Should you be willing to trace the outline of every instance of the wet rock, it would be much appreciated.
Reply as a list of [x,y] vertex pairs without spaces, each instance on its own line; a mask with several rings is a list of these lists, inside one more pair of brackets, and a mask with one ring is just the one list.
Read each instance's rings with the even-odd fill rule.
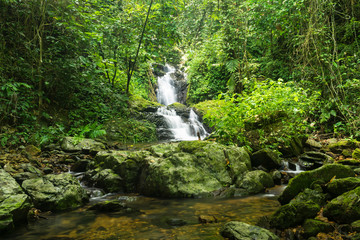
[[126,192],[133,192],[137,190],[138,181],[140,176],[141,169],[145,162],[145,157],[151,154],[146,151],[129,152],[125,151],[110,151],[108,152],[99,152],[96,156],[94,160],[97,166],[103,169],[111,169],[118,175],[125,180],[122,186]]
[[331,143],[327,146],[326,146],[324,150],[328,150],[335,153],[340,154],[344,151],[343,150],[347,149],[351,150],[352,149],[359,148],[360,146],[360,142],[359,142],[355,140],[348,140],[344,139],[346,140],[342,140],[332,143]]
[[30,209],[32,207],[31,200],[23,191],[20,186],[11,175],[4,171],[5,170],[0,169],[0,222],[0,232],[4,232],[10,230],[19,223],[26,222],[27,217],[27,213]]
[[334,197],[336,197],[343,194],[344,193],[354,189],[360,186],[360,178],[350,177],[349,178],[335,179],[326,185],[327,192],[328,192]]
[[138,213],[139,211],[133,208],[128,207],[126,203],[118,201],[119,200],[110,200],[108,201],[98,202],[90,207],[89,210],[95,210],[100,212],[104,212],[131,213]]
[[306,145],[312,148],[319,149],[321,149],[323,147],[321,143],[311,138],[308,138],[305,143]]
[[323,213],[324,216],[339,223],[350,223],[360,219],[360,186],[355,189],[347,192],[330,201],[325,207]]
[[318,190],[315,190],[307,188],[302,192],[297,195],[294,199],[290,201],[290,203],[303,202],[305,202],[312,201],[320,206],[324,205],[329,198],[330,198],[327,194],[323,193]]
[[341,164],[349,166],[353,168],[355,168],[360,167],[360,160],[354,159],[345,159],[337,161],[338,164]]
[[274,182],[270,174],[260,170],[255,170],[257,171],[252,171],[248,172],[241,178],[239,178],[236,184],[237,187],[246,190],[244,193],[246,194],[244,195],[256,194],[262,192],[264,192],[265,188],[273,187],[274,186]]
[[335,162],[334,161],[331,157],[326,154],[320,152],[310,151],[312,152],[307,152],[301,155],[299,159],[299,164],[303,170],[312,170],[320,167],[324,164],[327,164]]
[[272,172],[271,175],[274,182],[274,184],[279,185],[281,185],[282,181],[282,175],[280,171],[276,170]]
[[281,204],[285,204],[287,203],[298,194],[307,188],[309,188],[313,182],[318,181],[325,183],[329,182],[333,177],[339,178],[354,177],[354,172],[349,167],[338,164],[328,164],[314,170],[301,173],[290,180],[288,185],[278,199]]
[[84,176],[84,181],[85,181],[92,186],[99,187],[97,188],[102,188],[104,191],[108,193],[123,192],[124,188],[124,182],[122,178],[118,175],[113,172],[113,170],[109,169],[105,169],[103,170],[99,170],[101,171],[94,170],[87,172],[85,178]]
[[296,226],[302,223],[306,219],[310,218],[314,218],[320,210],[320,206],[316,203],[312,201],[296,201],[282,206],[271,216],[270,225],[278,229],[284,229]]
[[268,230],[260,227],[247,224],[242,222],[233,221],[225,224],[220,231],[220,234],[224,237],[233,240],[253,240],[257,239],[266,240],[277,240],[281,239]]
[[92,139],[85,139],[87,138],[82,139],[78,139],[71,137],[65,137],[62,142],[61,145],[62,150],[66,152],[74,152],[81,151],[87,153],[96,153],[100,151],[105,150],[105,145]]
[[308,238],[312,236],[316,236],[318,233],[323,232],[321,233],[326,233],[330,232],[334,230],[334,228],[330,223],[324,222],[317,220],[312,219],[308,219],[303,223],[304,232],[303,236],[306,238]]
[[211,215],[200,215],[198,218],[199,223],[204,223],[202,224],[211,223],[217,223],[218,221],[216,217]]
[[[231,172],[239,172],[248,170],[247,165],[250,165],[250,158],[244,149],[240,148],[227,147],[218,143],[207,141],[190,141],[176,144],[163,144],[152,148],[152,155],[145,158],[146,162],[142,170],[139,185],[139,189],[141,193],[149,196],[172,197],[200,197],[213,196],[212,192],[226,186],[231,185],[233,181]],[[236,167],[231,171],[232,166]]]
[[185,220],[176,218],[169,218],[171,219],[167,219],[166,222],[168,225],[173,226],[183,226],[187,224],[187,222]]
[[83,205],[89,198],[86,192],[80,185],[77,179],[70,174],[66,173],[63,173],[58,175],[50,174],[44,176],[44,177],[26,180],[22,183],[22,187],[26,192],[32,199],[36,208],[43,210],[58,211],[76,208]]
[[24,181],[30,179],[36,178],[40,177],[36,174],[28,172],[20,172],[13,175],[13,176],[16,181],[20,184]]
[[261,165],[262,166],[269,170],[276,169],[280,167],[281,165],[281,160],[277,154],[273,151],[269,149],[262,149],[252,154],[251,159],[252,166],[253,166],[257,167]]
[[178,115],[183,118],[188,119],[190,115],[190,108],[189,108],[183,104],[177,102],[172,104],[166,107],[169,109],[174,109],[176,111],[177,115]]

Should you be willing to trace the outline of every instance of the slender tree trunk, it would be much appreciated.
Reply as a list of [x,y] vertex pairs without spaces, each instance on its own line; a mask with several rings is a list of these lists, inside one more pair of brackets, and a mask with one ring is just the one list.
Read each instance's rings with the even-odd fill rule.
[[139,52],[142,42],[142,41],[146,27],[148,19],[151,9],[153,1],[154,0],[151,0],[147,14],[145,22],[143,26],[143,28],[139,43],[136,55],[134,61],[133,65],[130,60],[129,67],[131,66],[131,71],[129,72],[127,84],[126,91],[127,95],[129,92],[129,87],[132,76],[132,75],[134,71],[138,56]]

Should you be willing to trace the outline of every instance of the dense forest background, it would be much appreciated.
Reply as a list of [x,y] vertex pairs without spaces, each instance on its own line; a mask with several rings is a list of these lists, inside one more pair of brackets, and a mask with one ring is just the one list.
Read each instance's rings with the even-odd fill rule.
[[[205,114],[204,119],[216,132],[218,140],[227,143],[248,144],[252,137],[264,144],[287,143],[296,135],[314,132],[325,133],[356,138],[360,138],[360,3],[356,0],[200,0],[83,0],[35,1],[0,0],[0,142],[2,146],[17,145],[29,143],[48,144],[62,136],[95,137],[105,134],[108,125],[116,121],[123,131],[122,142],[140,142],[156,140],[153,123],[137,119],[135,103],[142,101],[156,101],[155,88],[156,80],[152,72],[153,64],[165,62],[183,66],[188,74],[188,86],[187,104],[196,107]],[[149,12],[148,21],[141,41],[146,17]]]

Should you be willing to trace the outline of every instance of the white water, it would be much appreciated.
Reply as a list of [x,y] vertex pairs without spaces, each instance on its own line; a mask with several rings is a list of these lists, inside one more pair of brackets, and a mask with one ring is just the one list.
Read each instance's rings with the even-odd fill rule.
[[297,175],[298,174],[302,172],[304,171],[302,169],[301,171],[300,165],[296,163],[295,162],[296,170],[290,170],[289,167],[289,163],[286,161],[284,161],[285,168],[288,169],[284,171],[288,173],[293,173]]
[[[191,108],[189,118],[185,121],[178,115],[174,109],[169,109],[165,107],[160,107],[162,108],[158,108],[157,113],[165,118],[168,126],[174,136],[174,140],[185,140],[183,141],[197,140],[199,137],[196,135],[199,134],[201,139],[205,138],[208,134],[201,122],[200,123],[199,118],[195,112]],[[158,78],[158,91],[157,96],[158,102],[162,104],[167,106],[173,103],[177,102],[177,95],[174,80],[171,75],[175,73],[176,69],[166,64],[166,74],[163,76]]]

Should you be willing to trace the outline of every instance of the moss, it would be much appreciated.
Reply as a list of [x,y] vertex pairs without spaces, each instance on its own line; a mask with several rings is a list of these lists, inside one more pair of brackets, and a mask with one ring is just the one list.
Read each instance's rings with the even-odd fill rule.
[[335,229],[330,225],[332,224],[324,222],[317,220],[312,219],[308,219],[304,222],[303,226],[304,230],[304,237],[309,238],[307,237],[315,236],[319,233],[321,232],[326,233],[333,231]]
[[349,140],[345,139],[347,140],[343,140],[333,143],[329,144],[326,148],[326,150],[336,153],[341,154],[344,149],[354,149],[358,147],[360,147],[360,142],[355,140]]
[[202,151],[201,149],[205,146],[212,143],[213,142],[205,141],[186,141],[179,143],[179,147],[182,151],[190,153],[194,153],[198,151]]
[[340,195],[346,192],[354,189],[360,186],[360,178],[350,177],[349,178],[337,179],[333,180],[331,183],[327,184],[327,191],[335,197]]
[[302,223],[306,219],[315,217],[320,210],[320,206],[312,201],[308,201],[304,202],[296,202],[284,205],[279,208],[271,217],[270,222],[271,226],[279,229],[283,229],[296,226]]
[[173,109],[175,109],[177,111],[185,111],[189,108],[187,106],[178,102],[176,102],[168,106],[168,108]]
[[350,223],[356,220],[360,219],[360,187],[355,188],[357,189],[352,190],[341,195],[331,201],[325,206],[323,214],[330,219],[338,222],[339,223]]
[[340,178],[353,177],[355,176],[353,170],[347,166],[344,166],[340,164],[329,164],[316,169],[311,171],[303,172],[298,175],[294,178],[290,180],[288,185],[278,199],[281,204],[286,204],[298,194],[307,188],[309,188],[313,182],[317,181],[321,181],[325,183],[330,181],[333,177]]
[[358,232],[360,232],[360,220],[358,220],[352,223],[351,224],[352,230]]
[[143,111],[147,108],[152,107],[158,107],[163,106],[159,103],[150,101],[145,99],[141,97],[136,95],[131,95],[129,99],[129,107],[136,111],[140,111],[139,112]]

